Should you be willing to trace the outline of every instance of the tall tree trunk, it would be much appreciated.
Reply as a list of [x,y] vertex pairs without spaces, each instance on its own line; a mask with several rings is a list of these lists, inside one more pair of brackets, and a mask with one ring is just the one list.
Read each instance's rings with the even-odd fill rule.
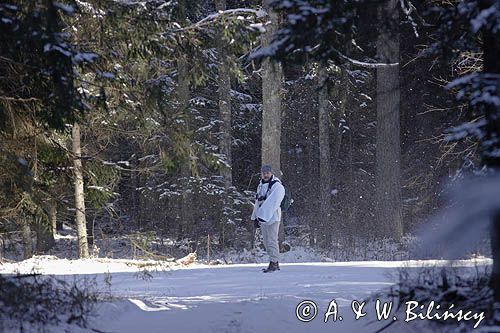
[[347,218],[348,230],[348,237],[351,241],[353,235],[356,233],[354,227],[356,224],[356,215],[358,207],[358,191],[356,181],[356,176],[354,172],[355,165],[354,164],[354,154],[353,133],[351,129],[347,133],[347,141],[348,149],[347,153],[348,171],[348,180],[347,184],[348,196]]
[[[376,159],[376,214],[377,224],[382,236],[390,237],[397,241],[403,236],[402,215],[402,201],[400,171],[400,101],[399,66],[385,66],[377,68],[377,126]],[[377,52],[378,60],[384,63],[399,63],[399,35],[397,22],[399,17],[397,0],[386,0],[379,9],[379,26],[381,26],[377,43]]]
[[94,241],[95,221],[95,212],[94,214],[90,214],[91,216],[91,218],[87,219],[87,238],[88,246],[93,249],[94,247]]
[[[217,41],[217,49],[219,57],[219,85],[218,89],[219,97],[219,110],[221,123],[220,130],[220,149],[225,159],[226,164],[223,168],[221,173],[224,178],[224,184],[227,191],[232,185],[232,163],[231,140],[231,81],[230,70],[222,34],[223,32],[221,27],[221,31],[218,32]],[[226,10],[226,0],[216,0],[216,8],[218,11],[222,11]]]
[[58,226],[57,213],[57,205],[55,201],[51,200],[49,203],[49,209],[48,213],[51,231],[54,237],[56,235],[58,230],[59,230]]
[[[281,137],[281,104],[282,86],[283,74],[280,62],[272,61],[266,58],[262,64],[262,90],[263,108],[262,131],[262,163],[272,165],[278,177],[281,177],[280,153]],[[262,41],[263,46],[269,45],[272,34],[278,29],[278,14],[271,10],[269,6],[270,0],[263,0],[263,8],[268,12],[270,21],[266,28],[266,33],[263,34]]]
[[331,180],[332,176],[331,169],[330,132],[329,105],[328,80],[328,73],[324,65],[320,64],[319,73],[319,79],[318,108],[319,147],[320,159],[320,221],[321,246],[328,247],[331,243],[332,229],[330,225],[331,219],[330,213],[331,205]]
[[318,183],[316,181],[317,176],[315,172],[315,163],[317,163],[315,154],[315,150],[317,146],[314,139],[314,135],[317,131],[317,121],[314,113],[305,119],[306,130],[307,156],[305,177],[310,180],[307,187],[307,191],[309,200],[309,208],[308,213],[310,232],[309,245],[315,248],[318,244],[318,238],[320,226],[319,219],[320,219],[318,206],[317,202],[319,202],[320,196],[317,190]]
[[84,191],[83,174],[83,170],[81,156],[80,129],[80,125],[75,122],[72,129],[72,149],[74,157],[74,186],[75,204],[76,214],[75,218],[77,231],[79,258],[85,258],[89,257],[89,251],[87,239],[87,231],[85,209]]
[[[178,112],[184,114],[184,124],[183,135],[189,135],[189,110],[190,90],[189,67],[187,59],[187,55],[183,54],[177,61],[177,81],[177,94]],[[191,155],[191,150],[189,146],[185,146],[188,155],[183,157],[184,160],[181,166],[181,177],[186,178],[183,182],[186,184],[185,189],[182,194],[181,203],[181,219],[178,223],[178,238],[187,237],[190,233],[190,227],[192,224],[192,206],[191,197],[193,196],[186,192],[188,187],[189,179],[192,175]],[[186,25],[187,20],[186,5],[186,0],[178,0],[178,20],[183,26]],[[190,137],[183,141],[185,145],[190,145]]]
[[337,167],[340,156],[340,151],[342,146],[342,142],[344,130],[344,125],[346,125],[347,104],[348,100],[349,92],[349,81],[348,72],[346,68],[342,68],[339,73],[341,73],[339,78],[335,80],[335,85],[334,89],[335,93],[333,99],[339,101],[338,105],[335,109],[336,113],[336,118],[338,118],[339,122],[332,130],[334,139],[333,147],[332,160],[333,165]]
[[[337,187],[342,183],[346,183],[346,188],[350,187],[353,172],[352,161],[352,150],[349,133],[344,137],[345,127],[347,124],[347,104],[349,93],[349,83],[348,72],[346,68],[337,67],[334,73],[334,83],[332,87],[331,100],[334,101],[333,114],[332,118],[336,121],[331,127],[331,135],[333,138],[332,150],[330,159],[331,163],[332,182],[331,187]],[[351,212],[354,211],[356,200],[353,190],[348,190],[344,193],[348,193],[348,204],[345,206],[332,205],[332,209],[338,209],[340,214],[336,214],[336,218],[331,221],[340,221],[332,226],[332,237],[339,239],[341,235],[346,235],[340,230],[342,224],[346,224],[350,228],[355,224],[351,217]],[[335,178],[343,172],[346,168],[340,169],[339,167],[341,159],[340,154],[341,148],[343,144],[347,147],[347,161],[349,161],[347,182],[341,182]],[[339,223],[344,217],[348,218],[347,223]],[[345,214],[341,213],[346,210]]]
[[497,303],[497,311],[500,311],[500,212],[498,212],[493,215],[492,220],[492,225],[490,237],[490,243],[493,260],[492,270],[490,280],[490,286],[494,292],[494,302]]
[[[148,200],[146,200],[145,195],[140,191],[136,191],[137,203],[137,216],[136,223],[138,230],[143,230],[144,226],[145,226],[147,221],[146,216],[146,207]],[[145,173],[137,172],[137,180],[135,188],[139,188],[143,183],[144,185],[146,181],[146,177]],[[137,165],[140,166],[139,162]]]
[[53,247],[55,243],[54,236],[52,230],[52,226],[47,224],[42,217],[35,216],[35,221],[36,243],[36,253],[44,253]]
[[[482,153],[483,157],[483,162],[489,167],[495,170],[498,175],[500,172],[500,155],[491,152],[500,152],[500,107],[492,102],[487,103],[485,106],[485,118],[487,121],[485,137],[482,142],[490,142],[490,147],[483,147]],[[495,311],[494,317],[497,324],[500,322],[498,314],[500,313],[500,209],[492,215],[491,245],[491,249],[493,260],[493,266],[490,281],[490,285],[494,291]],[[486,28],[482,31],[483,37],[483,72],[493,74],[500,75],[500,41],[498,34],[494,34]],[[480,0],[479,5],[482,10],[492,7],[495,0]],[[496,97],[500,96],[500,85],[496,85]]]
[[[220,138],[220,149],[226,164],[222,167],[221,174],[224,180],[225,195],[222,208],[223,218],[220,224],[221,226],[220,230],[222,235],[227,235],[229,231],[225,229],[230,225],[229,221],[231,217],[227,215],[231,210],[230,192],[232,185],[232,164],[231,139],[232,135],[231,126],[231,81],[230,70],[226,50],[224,44],[222,27],[219,27],[217,38],[217,48],[219,59],[219,68],[218,72],[219,76],[218,88],[219,98],[219,110],[221,123],[219,132]],[[226,10],[226,0],[216,0],[216,11],[222,11]],[[222,246],[226,245],[224,237],[221,242]]]
[[[262,62],[262,94],[263,104],[262,127],[262,164],[271,164],[276,175],[281,178],[282,177],[280,156],[281,152],[281,105],[283,82],[283,71],[280,63],[266,59]],[[271,10],[270,6],[271,0],[263,0],[263,7],[267,12],[269,16],[269,23],[266,27],[266,31],[263,35],[262,40],[262,45],[265,46],[269,45],[272,35],[278,29],[279,21],[279,17],[277,13]],[[284,240],[283,218],[280,222],[279,237],[280,249]]]
[[31,232],[30,221],[26,214],[25,213],[21,213],[20,221],[21,227],[21,233],[23,248],[23,258],[26,259],[31,258],[33,255],[33,248],[32,237]]
[[[185,189],[182,194],[181,213],[181,221],[179,221],[179,236],[183,237],[189,235],[189,226],[191,223],[191,211],[192,207],[190,194],[186,190],[188,189],[189,179],[192,175],[190,161],[190,148],[186,146],[187,156],[183,156],[183,162],[181,166],[181,176],[185,180],[181,180],[186,184]],[[189,98],[190,95],[189,90],[189,83],[187,63],[183,59],[179,61],[178,68],[178,96],[179,108],[183,113],[188,112]],[[188,135],[187,133],[189,126],[187,117],[185,117],[185,131],[182,135]],[[186,139],[183,144],[190,145],[190,140]]]

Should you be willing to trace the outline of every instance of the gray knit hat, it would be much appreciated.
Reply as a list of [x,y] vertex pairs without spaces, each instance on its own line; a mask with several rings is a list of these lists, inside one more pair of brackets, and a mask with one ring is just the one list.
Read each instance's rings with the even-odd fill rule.
[[261,172],[272,172],[272,166],[270,165],[262,165],[261,170]]

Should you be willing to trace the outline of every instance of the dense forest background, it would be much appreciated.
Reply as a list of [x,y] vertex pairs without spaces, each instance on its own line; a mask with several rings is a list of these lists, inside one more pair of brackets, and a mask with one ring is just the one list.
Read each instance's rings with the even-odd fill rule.
[[[139,249],[156,256],[172,254],[166,243],[184,251],[207,255],[207,241],[213,251],[253,249],[256,231],[249,220],[262,162],[271,163],[293,195],[294,203],[284,218],[283,242],[299,239],[315,249],[350,252],[371,242],[389,241],[401,250],[413,234],[438,208],[449,203],[442,199],[445,183],[482,170],[480,140],[449,130],[464,123],[479,124],[483,118],[465,101],[454,98],[460,87],[448,84],[459,76],[481,72],[483,35],[470,35],[457,28],[454,33],[474,45],[451,50],[442,48],[443,18],[467,23],[477,6],[464,14],[458,1],[361,1],[351,4],[340,1],[319,1],[312,6],[303,1],[278,1],[271,5],[266,1],[83,1],[20,0],[0,4],[0,237],[3,254],[21,244],[23,257],[50,251],[56,234],[69,227],[77,231],[79,256],[86,257],[97,249],[96,242],[116,237],[132,240]],[[339,19],[318,45],[308,48],[306,43],[283,47],[274,33],[318,25],[336,5]],[[303,39],[324,35],[312,28]],[[113,256],[112,252],[102,251],[93,255]]]

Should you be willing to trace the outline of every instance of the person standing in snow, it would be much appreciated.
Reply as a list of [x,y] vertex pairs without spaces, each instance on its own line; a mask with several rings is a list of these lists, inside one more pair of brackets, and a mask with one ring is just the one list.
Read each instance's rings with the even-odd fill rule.
[[279,270],[279,252],[278,235],[282,212],[281,209],[281,203],[285,195],[285,189],[281,182],[274,174],[270,165],[263,165],[261,168],[261,180],[257,188],[256,200],[252,214],[251,219],[254,223],[255,227],[260,227],[262,232],[263,240],[265,248],[270,260],[269,266],[263,270],[265,273]]

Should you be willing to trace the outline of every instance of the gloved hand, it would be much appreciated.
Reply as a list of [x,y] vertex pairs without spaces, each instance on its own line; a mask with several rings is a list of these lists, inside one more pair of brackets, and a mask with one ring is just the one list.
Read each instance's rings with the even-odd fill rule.
[[258,220],[253,220],[254,224],[255,229],[256,228],[260,228],[260,224]]

